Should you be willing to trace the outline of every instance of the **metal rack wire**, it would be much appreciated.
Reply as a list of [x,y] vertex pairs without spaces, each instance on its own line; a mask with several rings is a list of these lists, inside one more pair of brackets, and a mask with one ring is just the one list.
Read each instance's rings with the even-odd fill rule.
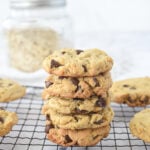
[[40,87],[27,87],[27,92],[26,96],[21,99],[9,103],[5,103],[1,104],[1,106],[8,110],[13,111],[17,113],[19,117],[19,121],[17,125],[15,125],[10,133],[3,137],[0,137],[0,150],[67,150],[122,150],[150,150],[150,144],[144,142],[132,136],[128,127],[128,124],[132,116],[137,112],[143,109],[144,108],[134,108],[128,107],[124,105],[112,104],[112,106],[115,112],[115,117],[111,125],[111,130],[109,136],[101,141],[100,143],[95,146],[91,147],[72,147],[64,148],[55,144],[51,142],[46,139],[44,130],[45,126],[45,118],[46,117],[41,114],[41,108],[43,104],[43,100],[42,102],[41,97],[42,88]]

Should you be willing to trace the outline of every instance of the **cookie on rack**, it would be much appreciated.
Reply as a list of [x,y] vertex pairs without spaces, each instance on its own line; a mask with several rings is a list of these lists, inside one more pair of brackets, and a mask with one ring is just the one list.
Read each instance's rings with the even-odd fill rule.
[[13,126],[18,122],[18,118],[16,114],[17,113],[6,111],[8,110],[4,110],[1,106],[0,108],[0,136],[4,136],[9,133],[12,129]]
[[78,114],[80,115],[75,114],[71,115],[66,115],[59,113],[56,112],[50,109],[48,110],[50,111],[43,112],[55,127],[61,128],[64,129],[79,129],[94,128],[98,128],[104,126],[109,125],[113,118],[113,110],[109,107],[97,113],[91,113],[82,115]]
[[57,113],[68,114],[86,114],[96,112],[98,112],[109,106],[110,102],[110,98],[106,92],[103,96],[95,96],[85,99],[78,98],[68,99],[57,97],[52,97],[45,101],[44,105],[42,109],[45,113],[49,111],[49,110],[53,110],[57,112]]
[[7,102],[15,100],[24,96],[26,91],[26,88],[22,86],[18,83],[15,81],[13,81],[9,79],[0,79],[0,102]]
[[135,136],[145,141],[145,142],[149,142],[150,144],[150,108],[147,108],[136,114],[135,115],[131,120],[129,125],[131,133]]
[[75,146],[73,145],[80,146],[91,146],[96,145],[99,141],[108,136],[110,130],[110,126],[104,126],[100,128],[90,129],[72,130],[68,129],[52,128],[52,125],[46,125],[46,129],[45,131],[47,135],[47,138],[52,141],[60,145],[65,146]]
[[53,75],[51,75],[46,79],[45,84],[46,88],[44,90],[42,95],[43,99],[47,99],[51,96],[55,96],[67,98],[87,98],[93,95],[101,95],[105,93],[111,87],[112,83],[112,81],[111,76],[109,72],[105,73],[92,77],[82,77],[78,78],[74,77],[65,77]]
[[145,106],[150,104],[150,90],[149,92],[150,86],[150,77],[144,77],[142,78],[134,78],[118,81],[113,83],[112,87],[110,91],[112,95],[112,101],[119,103],[124,103],[128,105],[129,106],[133,106],[131,107],[138,106]]
[[74,77],[89,76],[95,76],[108,71],[112,68],[113,62],[112,58],[107,55],[104,51],[97,49],[80,50],[70,49],[63,49],[59,51],[56,51],[52,54],[47,57],[43,62],[43,66],[45,70],[49,73],[54,74],[60,76],[70,76]]

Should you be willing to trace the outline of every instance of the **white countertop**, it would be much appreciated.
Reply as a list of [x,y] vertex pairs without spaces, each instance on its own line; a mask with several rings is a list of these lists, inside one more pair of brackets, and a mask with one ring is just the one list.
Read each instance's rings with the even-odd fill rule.
[[[114,65],[112,70],[112,74],[113,80],[117,80],[125,78],[135,77],[146,76],[150,76],[150,32],[107,32],[97,31],[99,32],[94,31],[96,32],[82,33],[76,33],[75,36],[74,47],[79,49],[90,48],[99,48],[106,51],[114,60]],[[42,86],[44,85],[44,79],[49,75],[43,71],[38,71],[40,72],[36,75],[32,74],[28,75],[28,78],[26,78],[26,74],[14,73],[14,71],[9,68],[9,70],[4,63],[5,59],[4,54],[3,56],[3,51],[0,51],[0,66],[1,70],[0,73],[0,77],[8,77],[17,80],[23,84],[29,85]]]

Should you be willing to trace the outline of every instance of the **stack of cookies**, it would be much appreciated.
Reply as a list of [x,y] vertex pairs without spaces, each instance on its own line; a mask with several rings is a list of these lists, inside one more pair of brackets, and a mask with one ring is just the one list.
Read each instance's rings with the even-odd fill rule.
[[111,70],[113,64],[113,60],[105,52],[98,49],[81,50],[67,49],[62,49],[61,51],[57,51],[52,54],[45,59],[43,63],[44,69],[50,74],[45,83],[45,88],[42,95],[45,102],[42,111],[46,116],[46,126],[45,130],[48,139],[60,145],[65,146],[71,146],[75,145],[82,146],[89,146],[97,144],[98,142],[109,134],[110,127],[110,123],[113,117],[113,112],[110,106],[110,99],[108,91],[112,84],[111,76],[109,71]]

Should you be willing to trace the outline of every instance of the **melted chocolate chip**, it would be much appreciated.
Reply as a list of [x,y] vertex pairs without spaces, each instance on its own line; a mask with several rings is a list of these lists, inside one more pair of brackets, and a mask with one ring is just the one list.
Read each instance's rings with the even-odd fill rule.
[[50,129],[55,127],[52,125],[46,125],[45,129],[45,133],[47,133],[48,134]]
[[62,76],[57,77],[62,80],[68,77]]
[[106,102],[104,98],[100,97],[98,97],[98,99],[95,104],[95,106],[101,107],[105,107],[106,106]]
[[129,85],[125,84],[124,83],[123,87],[129,87]]
[[100,136],[98,135],[97,135],[92,138],[95,139],[96,139]]
[[61,64],[53,59],[51,61],[51,68],[57,68],[57,67],[61,66]]
[[84,65],[82,65],[82,66],[84,70],[84,72],[87,72],[87,67]]
[[77,86],[77,89],[76,87],[75,92],[79,91],[79,90],[83,91],[82,90],[81,86]]
[[97,78],[94,77],[93,80],[95,83],[95,87],[100,86],[99,84],[99,80],[98,82]]
[[9,82],[8,86],[12,86],[14,84],[10,83]]
[[75,116],[74,115],[74,119],[78,122],[78,118]]
[[94,124],[99,124],[103,123],[103,120],[97,120],[99,121],[95,121]]
[[1,116],[0,118],[0,122],[3,123],[4,123],[4,120]]
[[85,101],[84,100],[83,98],[73,98],[73,100]]
[[149,100],[149,98],[150,97],[146,96],[143,101],[145,104],[148,104]]
[[133,87],[130,87],[130,89],[135,90],[137,88]]
[[60,53],[64,54],[67,52],[63,51]]
[[46,120],[49,120],[50,122],[50,115],[48,114],[46,114]]
[[2,107],[0,107],[0,110],[6,110]]
[[84,51],[82,50],[76,50],[77,55],[78,55]]
[[89,112],[85,110],[81,110],[77,108],[76,107],[75,112],[78,114],[85,114]]
[[49,81],[45,81],[45,84],[46,88],[47,88],[53,84],[53,83]]
[[72,141],[72,139],[67,135],[65,135],[66,144],[67,143],[73,142]]
[[128,102],[133,103],[134,101],[129,95],[128,98]]
[[72,83],[77,86],[79,82],[80,81],[76,78],[71,78]]

